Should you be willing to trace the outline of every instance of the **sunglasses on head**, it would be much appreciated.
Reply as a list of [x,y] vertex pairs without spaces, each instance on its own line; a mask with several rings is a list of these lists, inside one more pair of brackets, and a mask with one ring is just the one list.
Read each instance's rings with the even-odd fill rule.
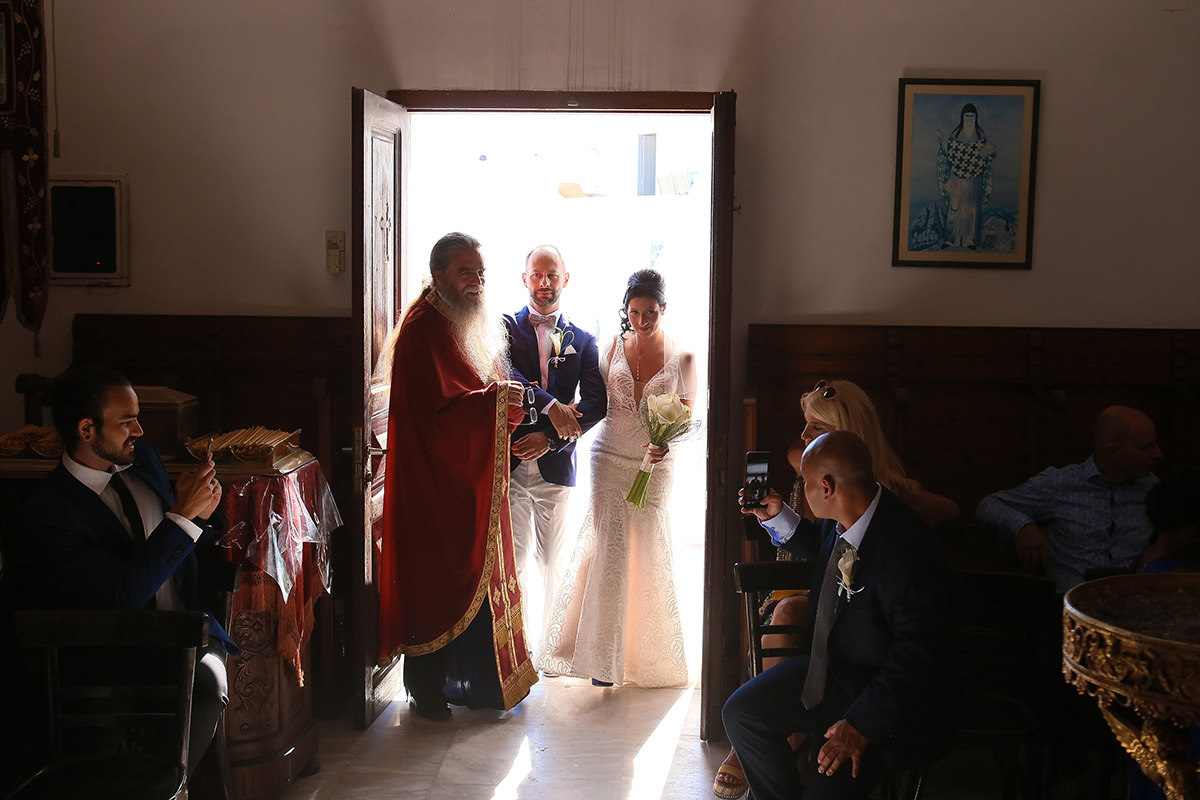
[[820,392],[820,396],[825,399],[831,399],[837,395],[837,388],[828,384],[826,380],[822,379],[816,383],[812,391],[815,392]]

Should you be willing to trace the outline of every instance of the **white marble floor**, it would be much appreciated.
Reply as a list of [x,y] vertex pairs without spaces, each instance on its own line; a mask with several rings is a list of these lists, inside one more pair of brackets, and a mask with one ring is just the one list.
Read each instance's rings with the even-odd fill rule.
[[[422,800],[654,800],[661,798],[710,798],[715,767],[726,757],[727,745],[699,741],[699,690],[600,689],[574,678],[542,679],[525,701],[509,713],[455,709],[452,721],[437,724],[414,716],[403,701],[394,702],[367,732],[357,732],[344,720],[320,723],[320,773],[296,781],[277,800],[354,800],[401,797]],[[922,797],[928,800],[989,800],[1000,797],[999,775],[986,755],[967,754],[942,763],[932,770]]]

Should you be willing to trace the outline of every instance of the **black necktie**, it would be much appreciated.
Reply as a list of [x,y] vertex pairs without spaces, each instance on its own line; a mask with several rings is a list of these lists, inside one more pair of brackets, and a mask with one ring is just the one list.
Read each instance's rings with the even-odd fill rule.
[[130,490],[122,475],[118,473],[112,476],[109,483],[117,494],[124,514],[127,521],[130,534],[135,543],[145,541],[145,532],[139,510]]
[[842,555],[850,546],[847,541],[839,536],[833,547],[822,581],[814,623],[814,629],[808,673],[802,690],[801,699],[806,709],[814,709],[824,698],[828,666],[828,639],[833,623],[838,598],[837,587],[840,577],[838,563]]

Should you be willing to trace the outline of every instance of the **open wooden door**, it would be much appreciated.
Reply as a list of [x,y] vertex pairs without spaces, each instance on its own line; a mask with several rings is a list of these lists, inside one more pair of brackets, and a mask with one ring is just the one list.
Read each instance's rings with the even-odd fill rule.
[[409,137],[407,109],[356,87],[352,90],[353,106],[353,227],[351,267],[354,271],[354,317],[361,322],[362,336],[359,349],[360,385],[355,396],[363,401],[355,421],[354,468],[355,475],[354,502],[346,517],[348,532],[355,543],[350,568],[352,612],[352,663],[357,682],[354,705],[355,726],[364,730],[381,714],[401,686],[397,663],[380,665],[378,655],[378,588],[376,582],[383,500],[384,453],[387,446],[387,422],[391,375],[391,336],[405,299],[399,296],[404,276],[402,241],[404,215],[402,204]]
[[730,472],[738,476],[742,455],[730,452],[731,398],[741,396],[731,391],[731,329],[733,278],[733,216],[735,211],[734,176],[736,93],[722,92],[712,95],[713,155],[711,206],[709,388],[708,468],[706,516],[703,645],[704,658],[701,676],[701,739],[724,738],[720,712],[726,699],[741,685],[741,609],[733,583],[733,567],[741,553],[741,518],[730,498],[735,496],[735,485],[729,483]]
[[374,453],[386,446],[386,417],[391,365],[377,357],[387,353],[388,332],[406,299],[393,296],[401,288],[403,205],[409,134],[407,113],[448,111],[675,112],[712,114],[713,122],[712,240],[710,270],[709,402],[705,590],[701,733],[704,739],[721,736],[720,708],[739,683],[741,609],[732,586],[732,568],[741,551],[741,520],[730,498],[729,473],[739,469],[740,457],[729,449],[730,409],[734,134],[736,95],[732,92],[581,92],[390,90],[386,100],[356,89],[354,95],[354,214],[359,221],[354,238],[356,275],[355,312],[363,322],[363,436],[359,437],[362,493],[357,534],[362,536],[361,573],[353,574],[355,668],[362,681],[355,724],[363,729],[380,714],[402,684],[395,665],[378,665],[378,592],[374,581],[379,537],[376,521],[382,510],[382,462]]

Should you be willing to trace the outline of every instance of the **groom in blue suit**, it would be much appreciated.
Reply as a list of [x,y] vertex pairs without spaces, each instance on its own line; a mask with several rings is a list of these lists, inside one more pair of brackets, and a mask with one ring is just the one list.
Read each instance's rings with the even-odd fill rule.
[[[807,637],[810,651],[760,673],[732,694],[723,710],[723,721],[756,800],[855,800],[866,797],[891,763],[914,765],[929,761],[942,749],[949,731],[951,693],[944,671],[950,632],[947,608],[950,571],[936,539],[918,515],[873,479],[871,454],[861,439],[848,431],[834,431],[816,438],[804,452],[801,468],[807,502],[820,521],[804,520],[784,504],[778,493],[770,492],[763,508],[742,510],[758,517],[776,544],[811,561],[816,567],[810,594]],[[801,783],[788,737],[793,732],[810,734],[807,787]]]
[[543,577],[547,613],[565,565],[567,494],[576,481],[576,439],[605,416],[607,408],[606,391],[599,371],[597,338],[568,320],[560,311],[561,296],[570,279],[560,252],[554,246],[544,245],[534,248],[526,258],[522,279],[529,293],[530,303],[514,315],[505,315],[515,381],[534,384],[536,421],[523,423],[512,435],[512,465],[510,499],[517,566],[523,571],[532,551]]
[[[62,463],[37,487],[27,506],[27,545],[31,571],[43,593],[39,604],[53,608],[199,610],[204,577],[233,566],[210,551],[224,528],[217,510],[222,492],[211,459],[179,478],[174,493],[159,455],[141,437],[137,394],[123,376],[100,366],[75,367],[56,379],[51,402],[54,423],[65,445]],[[193,770],[212,737],[228,697],[224,653],[240,652],[216,620],[208,619],[209,649],[197,653],[188,773]],[[211,556],[202,569],[197,555]]]

